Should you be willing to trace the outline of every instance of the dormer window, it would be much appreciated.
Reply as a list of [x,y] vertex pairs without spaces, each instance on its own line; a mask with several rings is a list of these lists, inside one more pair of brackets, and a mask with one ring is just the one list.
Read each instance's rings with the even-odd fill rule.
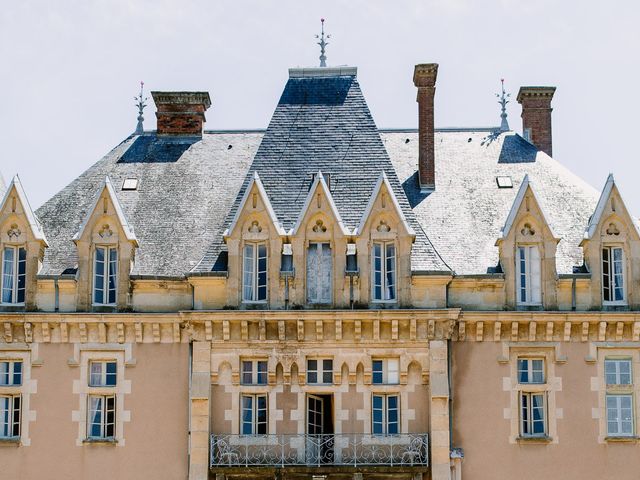
[[118,251],[116,247],[97,246],[95,249],[94,262],[94,276],[93,303],[96,305],[116,305],[118,262]]
[[25,300],[26,272],[26,251],[25,247],[9,246],[3,248],[1,289],[2,293],[2,304],[23,304]]
[[374,242],[372,250],[373,264],[373,286],[372,290],[373,300],[379,302],[392,302],[396,300],[396,248],[394,242]]
[[517,303],[521,305],[537,305],[541,304],[541,268],[540,255],[538,247],[529,245],[527,246],[517,246],[517,253],[516,263],[517,271]]
[[265,302],[267,298],[267,250],[266,243],[245,243],[243,251],[243,302]]
[[622,247],[607,246],[602,248],[602,288],[603,302],[611,304],[617,303],[622,304],[625,302],[624,277],[624,257]]

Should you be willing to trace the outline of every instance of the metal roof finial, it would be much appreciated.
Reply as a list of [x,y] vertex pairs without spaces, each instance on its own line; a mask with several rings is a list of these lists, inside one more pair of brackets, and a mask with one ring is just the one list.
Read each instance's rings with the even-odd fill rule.
[[137,126],[136,127],[135,134],[139,135],[143,134],[143,123],[144,119],[143,115],[143,111],[146,106],[146,102],[148,99],[148,97],[143,97],[143,91],[144,83],[142,80],[140,83],[140,91],[139,95],[133,98],[137,101],[136,105],[138,108]]
[[506,106],[509,102],[508,98],[510,97],[510,94],[505,92],[504,85],[504,77],[501,80],[501,93],[495,95],[499,100],[498,102],[501,106],[501,120],[500,131],[508,131],[510,130],[507,118]]
[[325,39],[331,38],[331,35],[325,35],[324,30],[324,23],[325,19],[321,17],[321,35],[315,35],[316,38],[320,39],[320,41],[316,43],[321,47],[321,54],[319,58],[320,60],[320,67],[326,67],[326,61],[325,48],[329,43]]

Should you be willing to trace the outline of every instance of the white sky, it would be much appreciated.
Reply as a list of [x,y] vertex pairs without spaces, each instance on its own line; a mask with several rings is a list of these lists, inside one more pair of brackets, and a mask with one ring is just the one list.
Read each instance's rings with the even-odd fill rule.
[[[0,170],[7,181],[18,172],[33,206],[39,206],[131,133],[137,124],[134,100],[141,79],[149,90],[207,90],[214,102],[207,114],[206,129],[265,128],[286,82],[288,67],[316,65],[319,52],[313,35],[319,31],[319,18],[326,17],[326,29],[332,36],[327,52],[329,65],[357,65],[359,80],[378,127],[416,127],[417,113],[412,75],[415,63],[439,62],[436,98],[436,126],[490,126],[499,124],[499,107],[494,96],[502,76],[513,97],[508,109],[511,128],[521,132],[520,107],[514,100],[520,85],[557,85],[553,106],[554,157],[600,190],[612,171],[634,215],[640,214],[640,189],[634,186],[640,171],[637,144],[640,109],[639,82],[640,3],[631,1],[407,0],[326,0],[320,1],[286,0],[121,0],[3,1],[0,10]],[[152,101],[146,111],[145,129],[156,128]]]

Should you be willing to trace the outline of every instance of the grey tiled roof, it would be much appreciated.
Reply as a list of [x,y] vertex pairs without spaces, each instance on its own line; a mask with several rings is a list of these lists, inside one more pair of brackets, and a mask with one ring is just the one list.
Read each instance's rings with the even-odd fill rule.
[[[213,239],[221,235],[223,223],[259,144],[262,134],[254,132],[204,134],[203,139],[158,137],[153,133],[129,137],[42,206],[36,212],[43,225],[50,246],[45,252],[44,264],[41,274],[57,274],[75,269],[77,265],[76,248],[72,240],[106,177],[111,179],[124,212],[139,242],[132,275],[182,276],[198,263]],[[124,178],[137,178],[139,183],[137,191],[121,191]]]
[[[254,173],[258,173],[278,219],[286,230],[293,228],[302,209],[315,173],[322,171],[323,175],[330,176],[330,191],[346,227],[353,229],[359,224],[369,199],[382,172],[386,174],[409,224],[416,232],[416,244],[412,258],[412,268],[416,270],[445,271],[449,270],[437,253],[420,227],[401,186],[394,168],[382,143],[377,129],[355,76],[344,76],[289,78],[246,178],[227,219],[227,226],[237,209]],[[220,238],[212,246],[196,271],[211,271],[224,248]]]
[[[436,192],[426,195],[420,193],[415,176],[417,168],[418,144],[416,130],[396,131],[382,131],[381,136],[416,215],[436,249],[457,274],[484,274],[498,266],[498,249],[495,245],[523,178],[527,174],[555,235],[561,239],[558,245],[556,262],[558,274],[572,273],[574,268],[582,265],[582,250],[579,246],[585,228],[598,200],[599,192],[564,167],[513,132],[497,133],[488,129],[482,130],[453,129],[435,131]],[[511,176],[514,188],[505,189],[497,188],[496,176]]]

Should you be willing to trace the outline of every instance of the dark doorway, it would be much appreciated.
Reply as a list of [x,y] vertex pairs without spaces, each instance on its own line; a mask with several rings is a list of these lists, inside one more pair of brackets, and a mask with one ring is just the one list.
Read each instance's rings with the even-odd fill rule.
[[332,464],[334,459],[334,440],[333,435],[334,431],[333,420],[333,395],[321,395],[309,394],[307,398],[307,440],[306,459],[308,464],[318,465],[319,464]]

